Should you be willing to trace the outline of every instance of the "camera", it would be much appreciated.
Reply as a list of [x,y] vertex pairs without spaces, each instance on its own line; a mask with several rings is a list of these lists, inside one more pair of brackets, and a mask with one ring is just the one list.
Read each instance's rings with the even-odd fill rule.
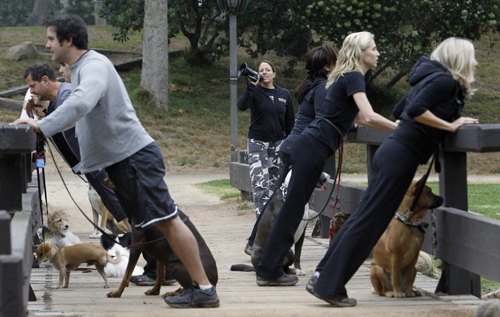
[[260,76],[260,79],[264,79],[262,78],[264,77],[257,72],[248,67],[247,63],[242,63],[244,64],[240,65],[238,72],[238,77],[246,76],[247,77],[251,80],[253,81],[257,81]]

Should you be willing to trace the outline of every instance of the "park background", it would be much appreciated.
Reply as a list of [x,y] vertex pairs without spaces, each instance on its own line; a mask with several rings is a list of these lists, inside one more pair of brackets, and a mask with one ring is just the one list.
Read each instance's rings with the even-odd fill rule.
[[[382,55],[380,66],[367,76],[369,87],[368,96],[375,109],[390,119],[392,108],[409,89],[407,75],[419,56],[428,54],[439,41],[449,36],[462,36],[474,40],[478,64],[474,86],[478,91],[466,104],[462,115],[476,117],[483,124],[498,123],[500,111],[500,57],[498,47],[500,40],[498,19],[500,10],[496,1],[401,1],[351,1],[331,0],[319,1],[296,0],[271,3],[260,1],[250,1],[247,10],[238,17],[238,64],[245,62],[252,68],[257,68],[261,59],[271,60],[277,70],[276,84],[291,91],[298,86],[305,76],[303,57],[307,50],[321,43],[331,43],[340,48],[343,38],[350,32],[364,30],[373,32]],[[168,77],[168,92],[162,103],[141,85],[141,68],[120,72],[141,122],[161,147],[168,172],[207,172],[228,171],[230,161],[230,118],[229,83],[228,28],[227,15],[221,14],[216,1],[193,1],[197,5],[183,1],[169,0],[168,5],[169,44],[164,46],[164,51],[179,52],[168,59],[168,70],[162,70]],[[107,26],[95,26],[95,1],[24,0],[13,2],[2,1],[0,8],[0,54],[21,42],[45,43],[46,35],[43,22],[62,13],[76,13],[82,16],[89,25],[89,47],[143,54],[145,1],[106,1],[102,13],[107,20]],[[42,61],[49,63],[57,70],[58,64],[50,61],[50,55],[39,54],[36,58],[13,61],[0,58],[0,91],[26,85],[22,75],[29,64]],[[500,219],[498,195],[500,184],[474,184],[469,187],[470,210]],[[468,153],[468,175],[500,175],[500,153]],[[366,147],[360,144],[345,144],[343,174],[366,174]],[[250,121],[250,111],[238,112],[238,143],[241,150],[246,149],[246,135]],[[229,190],[229,181],[213,184],[222,198],[237,199],[238,192]],[[19,117],[19,111],[3,109],[0,105],[0,124],[7,124]],[[110,59],[116,63],[123,63],[126,54],[111,54]],[[238,82],[238,97],[242,94],[247,82],[242,77]],[[239,208],[252,212],[249,204],[241,201]],[[17,94],[13,99],[22,100],[24,94]]]

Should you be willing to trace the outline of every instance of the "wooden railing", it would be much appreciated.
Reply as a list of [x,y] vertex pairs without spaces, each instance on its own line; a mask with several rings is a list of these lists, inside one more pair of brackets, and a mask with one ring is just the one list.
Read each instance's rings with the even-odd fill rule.
[[36,300],[29,284],[33,258],[33,235],[41,225],[41,207],[39,203],[39,193],[36,179],[32,181],[33,166],[31,162],[31,153],[35,148],[35,134],[30,127],[24,125],[20,126],[0,126],[0,242],[0,296],[0,316],[26,316],[27,304],[28,300]]
[[[444,206],[428,212],[426,219],[431,225],[426,233],[423,249],[443,261],[442,276],[435,293],[460,294],[471,294],[481,297],[480,275],[500,282],[500,271],[497,266],[500,261],[500,245],[497,240],[500,235],[500,221],[468,213],[467,184],[467,152],[491,152],[500,151],[500,125],[473,125],[461,127],[456,133],[448,135],[443,144],[443,149],[440,154],[441,171],[439,175],[440,194],[445,200]],[[346,135],[346,142],[365,143],[367,147],[367,167],[368,183],[371,179],[371,161],[377,149],[390,134],[361,127],[356,131]],[[329,221],[333,214],[333,199],[328,196],[329,191],[315,191],[309,205],[313,210],[323,208],[327,203],[327,208],[321,216],[321,236],[328,237]],[[365,188],[341,182],[339,194],[341,212],[351,213],[358,207]],[[243,194],[251,196],[251,188],[248,163],[231,163],[230,170],[231,185],[241,190]],[[327,163],[325,170],[333,175],[333,156]],[[331,189],[332,182],[328,185]]]

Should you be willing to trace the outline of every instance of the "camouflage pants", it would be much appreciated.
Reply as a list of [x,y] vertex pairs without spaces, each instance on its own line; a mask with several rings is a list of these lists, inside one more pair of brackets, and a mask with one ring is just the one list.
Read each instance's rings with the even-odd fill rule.
[[253,199],[256,216],[260,214],[264,206],[274,191],[278,180],[281,163],[276,149],[281,142],[282,141],[270,142],[264,142],[253,139],[248,139],[248,153],[250,168],[250,175],[252,186]]

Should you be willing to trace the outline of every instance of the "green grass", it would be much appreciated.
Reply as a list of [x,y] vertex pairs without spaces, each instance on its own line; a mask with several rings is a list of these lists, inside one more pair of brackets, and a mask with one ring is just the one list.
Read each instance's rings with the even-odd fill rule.
[[231,186],[229,179],[224,179],[220,180],[216,180],[207,182],[206,183],[196,184],[196,186],[204,191],[204,192],[218,196],[222,200],[238,197],[240,196],[240,190],[237,189]]

